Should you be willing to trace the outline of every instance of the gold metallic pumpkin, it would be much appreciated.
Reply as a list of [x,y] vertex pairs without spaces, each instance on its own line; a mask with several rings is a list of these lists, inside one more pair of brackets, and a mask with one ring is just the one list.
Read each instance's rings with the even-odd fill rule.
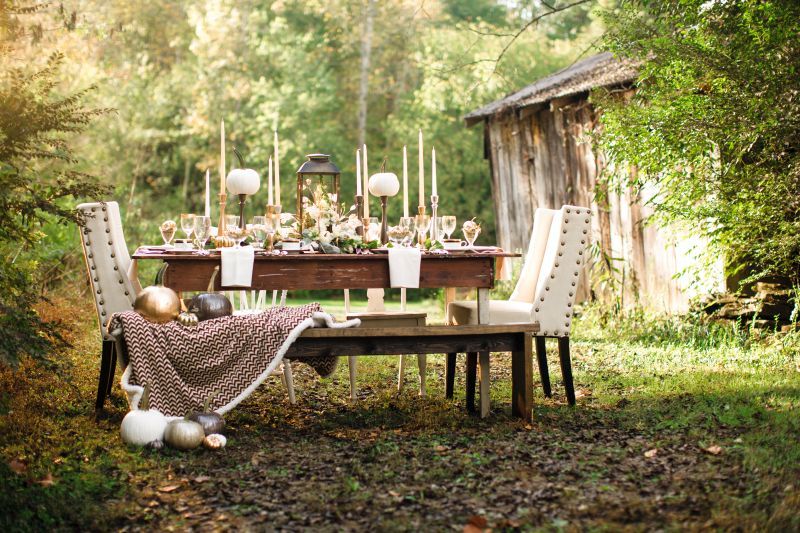
[[214,238],[215,247],[219,248],[232,247],[236,245],[236,241],[233,237],[226,235],[220,236]]
[[180,312],[180,301],[176,293],[172,289],[162,286],[151,286],[144,289],[138,294],[134,304],[134,310],[151,322],[162,324],[174,320]]

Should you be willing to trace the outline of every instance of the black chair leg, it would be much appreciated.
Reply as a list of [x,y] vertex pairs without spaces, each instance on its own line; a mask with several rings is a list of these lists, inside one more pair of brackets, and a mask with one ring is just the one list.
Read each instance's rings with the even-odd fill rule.
[[446,399],[453,399],[454,390],[454,386],[456,363],[457,353],[447,353],[446,356]]
[[97,411],[102,410],[108,390],[109,371],[111,366],[111,361],[113,350],[113,341],[103,341],[102,346],[102,355],[96,403],[95,407]]
[[569,405],[574,406],[576,402],[570,356],[569,337],[559,337],[558,339],[559,357],[563,380]]
[[469,412],[475,412],[475,390],[477,378],[477,362],[478,356],[477,352],[468,352],[466,360],[466,405]]
[[544,394],[546,397],[551,398],[552,393],[547,359],[545,337],[535,337],[536,352],[539,371]]
[[111,395],[115,378],[115,373],[117,358],[117,354],[116,345],[112,340],[111,345],[111,355],[107,385],[106,396],[110,397]]

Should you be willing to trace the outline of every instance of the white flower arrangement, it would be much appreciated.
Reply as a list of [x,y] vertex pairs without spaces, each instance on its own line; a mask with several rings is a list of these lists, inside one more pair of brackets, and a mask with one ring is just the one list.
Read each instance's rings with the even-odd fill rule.
[[[355,214],[355,207],[351,206],[345,214],[339,214],[344,211],[344,205],[340,207],[332,197],[319,183],[313,193],[313,200],[304,196],[302,200],[304,219],[302,235],[303,244],[318,248],[325,253],[354,253],[358,250],[373,249],[379,245],[378,241],[364,242],[357,229],[362,227],[362,223]],[[295,220],[293,226],[294,232],[299,233],[299,222]]]

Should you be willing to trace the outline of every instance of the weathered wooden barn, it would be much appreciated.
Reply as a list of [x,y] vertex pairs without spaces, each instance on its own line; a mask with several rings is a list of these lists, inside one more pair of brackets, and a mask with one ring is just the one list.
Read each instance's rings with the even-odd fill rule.
[[465,119],[468,126],[484,123],[485,156],[489,161],[493,184],[493,194],[499,244],[507,249],[526,249],[536,207],[557,208],[564,204],[591,206],[593,211],[593,260],[581,294],[586,299],[592,290],[598,297],[610,297],[626,306],[637,304],[670,312],[685,311],[691,297],[698,291],[707,292],[725,289],[721,266],[705,270],[702,284],[691,285],[687,276],[677,275],[698,265],[698,251],[703,245],[702,240],[687,234],[645,223],[651,212],[644,194],[631,191],[606,195],[606,199],[598,201],[595,194],[598,177],[606,164],[603,155],[594,151],[590,137],[598,123],[598,113],[589,100],[589,93],[598,87],[620,92],[621,97],[633,89],[636,73],[635,66],[615,59],[610,53],[603,53],[586,59],[468,114]]

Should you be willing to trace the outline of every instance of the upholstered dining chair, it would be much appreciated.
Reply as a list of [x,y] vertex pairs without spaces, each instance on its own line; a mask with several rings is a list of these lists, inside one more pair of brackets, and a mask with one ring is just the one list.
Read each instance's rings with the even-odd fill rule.
[[102,342],[100,372],[95,407],[97,411],[102,409],[106,398],[110,393],[114,378],[117,356],[114,338],[108,333],[106,328],[112,314],[132,309],[136,296],[141,289],[135,270],[135,264],[131,259],[125,242],[119,210],[117,202],[80,203],[77,207],[85,219],[85,225],[80,228],[82,246],[91,288],[95,303]]
[[[538,322],[541,330],[534,335],[539,369],[545,396],[552,396],[546,356],[545,338],[558,338],[559,359],[567,398],[570,405],[576,404],[570,356],[569,341],[577,286],[587,252],[590,227],[590,208],[565,205],[559,210],[539,208],[535,213],[533,229],[521,275],[508,301],[489,300],[489,324],[498,324]],[[478,324],[477,302],[473,301],[457,301],[449,304],[448,315],[453,324]],[[446,388],[448,397],[452,397],[456,353],[447,354],[448,367]],[[467,382],[474,387],[477,361],[477,354],[467,354]]]

